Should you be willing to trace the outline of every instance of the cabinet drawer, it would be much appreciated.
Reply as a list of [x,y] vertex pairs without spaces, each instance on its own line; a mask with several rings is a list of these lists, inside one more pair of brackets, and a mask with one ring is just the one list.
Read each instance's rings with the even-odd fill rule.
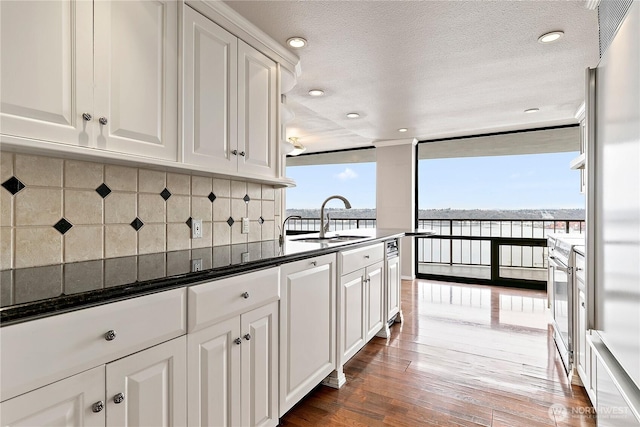
[[[2,345],[0,396],[2,401],[93,367],[122,357],[179,336],[186,333],[186,289],[178,289],[90,308],[0,328],[0,341]],[[106,340],[108,331],[115,331],[115,339]]]
[[384,243],[379,243],[356,249],[344,251],[339,253],[339,258],[341,265],[341,274],[346,274],[356,270],[367,266],[384,259]]
[[265,304],[279,299],[279,267],[269,269],[218,280],[189,288],[188,303],[188,331],[192,332],[213,324],[225,318],[242,313]]
[[585,282],[585,272],[586,274],[585,267],[585,257],[580,254],[576,253],[575,256],[575,272],[577,279],[581,281],[583,286],[584,286]]

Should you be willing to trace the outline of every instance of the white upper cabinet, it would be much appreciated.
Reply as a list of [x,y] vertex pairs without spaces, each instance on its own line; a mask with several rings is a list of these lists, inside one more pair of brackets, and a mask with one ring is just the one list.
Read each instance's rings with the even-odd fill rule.
[[183,109],[184,136],[183,157],[185,163],[206,167],[212,172],[259,176],[277,178],[277,86],[276,63],[199,13],[185,6],[184,23],[184,73]]
[[2,133],[18,137],[108,150],[166,160],[177,160],[178,24],[178,1],[79,1],[57,0],[53,1],[6,1],[0,2],[2,51]]
[[0,132],[9,135],[76,145],[89,145],[92,130],[82,118],[84,112],[91,113],[93,100],[92,85],[93,61],[92,31],[93,7],[90,2],[65,0],[51,1],[0,1],[1,56],[0,67],[1,85]]
[[237,140],[236,114],[237,106],[237,53],[238,39],[234,36],[191,8],[185,6],[184,21],[184,142],[183,160],[187,163],[209,166],[214,170],[223,171],[235,171],[237,159],[231,152]]
[[276,86],[276,64],[260,52],[240,40],[238,46],[238,73],[239,77],[238,92],[238,169],[252,174],[275,176],[277,170],[276,166],[277,142],[276,131],[277,127],[276,118],[277,99]]
[[94,33],[95,65],[94,120],[97,125],[96,147],[159,159],[177,160],[177,131],[178,61],[177,51],[178,33],[178,2],[172,0],[158,1],[144,1],[95,1],[95,26]]

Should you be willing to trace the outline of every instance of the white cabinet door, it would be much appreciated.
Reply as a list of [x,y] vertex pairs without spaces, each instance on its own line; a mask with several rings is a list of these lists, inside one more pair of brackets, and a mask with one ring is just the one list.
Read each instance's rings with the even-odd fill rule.
[[241,348],[241,426],[253,426],[270,427],[277,426],[279,421],[278,410],[278,338],[278,303],[275,302],[241,315],[241,334],[243,338]]
[[366,329],[365,340],[367,342],[378,333],[386,322],[384,318],[384,262],[382,261],[367,267],[366,272],[366,318],[365,325]]
[[9,135],[76,145],[87,145],[91,137],[91,129],[81,117],[84,112],[92,113],[93,53],[93,6],[91,2],[66,0],[46,1],[0,1],[0,24],[1,52],[0,70],[1,82],[0,133]]
[[240,339],[240,322],[237,316],[196,332],[187,335],[188,359],[188,420],[189,426],[234,426],[240,424],[240,345],[236,343],[236,339]]
[[237,155],[232,155],[232,150],[237,149],[237,38],[202,15],[189,7],[184,7],[184,73],[183,106],[184,110],[183,123],[184,128],[183,147],[183,161],[187,163],[208,167],[216,171],[237,171]]
[[395,257],[387,260],[386,282],[387,286],[387,300],[386,309],[387,311],[385,320],[388,320],[400,312],[401,290],[400,261],[400,257]]
[[[105,367],[100,366],[0,403],[0,425],[5,426],[35,426],[44,427],[75,426],[96,427],[105,425],[104,391],[105,379]],[[96,408],[94,413],[94,404],[103,405]]]
[[107,364],[106,369],[106,386],[107,426],[185,426],[187,421],[186,404],[186,337],[183,336]]
[[335,269],[335,254],[285,264],[281,268],[280,335],[280,417],[285,413],[336,368],[335,325],[336,312]]
[[340,301],[340,365],[344,364],[358,351],[363,347],[366,341],[365,321],[366,315],[366,282],[365,269],[361,269],[340,277],[340,290],[341,294]]
[[276,120],[276,112],[278,97],[276,90],[276,64],[260,52],[240,40],[238,46],[238,171],[263,176],[275,177],[277,172],[277,154],[278,150],[276,138],[277,125]]
[[[178,2],[171,0],[143,1],[115,1],[95,0],[95,24],[94,36],[95,62],[94,119],[96,123],[96,148],[161,159],[177,160],[178,80],[177,68],[178,16]],[[106,119],[106,124],[99,123],[101,118]]]

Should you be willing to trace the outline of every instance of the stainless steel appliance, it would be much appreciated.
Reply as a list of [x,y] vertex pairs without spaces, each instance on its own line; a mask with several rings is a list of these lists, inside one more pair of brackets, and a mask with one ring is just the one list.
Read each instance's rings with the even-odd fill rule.
[[573,278],[574,263],[573,246],[584,245],[584,238],[580,236],[562,236],[554,235],[549,238],[549,257],[548,261],[549,275],[549,285],[552,295],[552,306],[554,334],[554,339],[564,366],[567,375],[571,377],[573,358],[573,335],[574,301]]

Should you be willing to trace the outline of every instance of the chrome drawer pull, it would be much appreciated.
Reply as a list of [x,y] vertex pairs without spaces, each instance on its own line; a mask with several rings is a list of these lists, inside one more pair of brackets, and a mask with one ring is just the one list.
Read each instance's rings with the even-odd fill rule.
[[107,341],[111,341],[115,339],[116,337],[116,331],[112,330],[110,330],[105,334],[105,338]]
[[244,292],[241,294],[242,298],[247,299],[248,299],[250,295],[249,294],[248,292]]

